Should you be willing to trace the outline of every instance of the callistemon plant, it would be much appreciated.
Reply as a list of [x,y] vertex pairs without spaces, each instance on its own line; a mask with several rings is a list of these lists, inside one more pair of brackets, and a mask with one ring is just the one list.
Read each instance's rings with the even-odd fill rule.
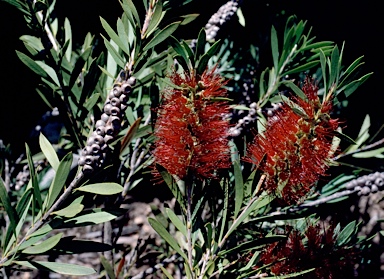
[[195,71],[185,71],[182,75],[175,71],[170,75],[170,79],[174,86],[167,89],[162,93],[162,103],[158,110],[158,116],[155,127],[155,133],[156,139],[154,152],[155,162],[167,169],[169,173],[183,180],[189,174],[193,175],[200,179],[217,177],[219,170],[230,166],[230,156],[228,144],[228,134],[229,124],[225,117],[229,111],[229,107],[225,98],[227,94],[227,90],[223,88],[226,82],[214,69],[204,71],[200,77]]
[[329,166],[329,161],[335,151],[332,143],[334,132],[338,127],[339,123],[337,119],[332,119],[330,113],[332,108],[331,95],[327,95],[322,102],[319,98],[317,85],[307,78],[302,88],[303,94],[302,98],[295,97],[290,100],[287,99],[281,109],[268,121],[265,132],[257,135],[254,140],[248,147],[246,161],[259,165],[266,177],[264,186],[266,191],[275,195],[284,203],[293,204],[302,201],[308,194],[320,176],[324,175]]

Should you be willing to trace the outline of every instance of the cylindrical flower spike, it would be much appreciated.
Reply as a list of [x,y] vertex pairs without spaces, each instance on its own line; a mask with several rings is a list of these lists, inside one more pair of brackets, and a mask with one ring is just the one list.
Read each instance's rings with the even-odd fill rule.
[[257,135],[254,140],[248,147],[246,161],[259,165],[261,170],[266,174],[265,190],[270,193],[275,195],[282,201],[287,204],[293,204],[302,201],[308,194],[317,180],[323,175],[328,168],[328,163],[334,151],[332,145],[333,131],[337,129],[339,122],[335,119],[331,119],[330,114],[332,106],[329,101],[321,103],[317,94],[318,88],[314,83],[307,79],[304,83],[303,90],[307,98],[305,100],[298,98],[293,98],[292,103],[285,103],[275,115],[267,124],[266,131],[262,134]]
[[155,133],[156,139],[154,153],[156,163],[162,165],[170,173],[182,179],[190,172],[201,179],[208,178],[216,178],[218,170],[230,167],[230,156],[228,144],[228,136],[229,124],[225,117],[230,109],[227,102],[219,99],[227,96],[227,92],[222,86],[226,84],[221,76],[215,73],[215,68],[203,73],[201,77],[197,77],[193,72],[181,74],[173,72],[170,78],[175,87],[167,89],[163,94],[163,102],[158,111],[158,117],[155,127]]

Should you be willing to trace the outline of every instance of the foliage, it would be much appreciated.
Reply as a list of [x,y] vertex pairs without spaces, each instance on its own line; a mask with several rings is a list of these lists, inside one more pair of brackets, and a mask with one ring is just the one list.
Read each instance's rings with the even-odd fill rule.
[[[117,220],[126,218],[124,204],[129,203],[129,192],[150,183],[169,189],[177,203],[149,218],[148,222],[161,238],[157,267],[165,277],[174,278],[165,263],[181,261],[173,267],[188,278],[258,278],[272,276],[283,278],[318,275],[333,271],[323,269],[332,261],[341,262],[345,268],[353,268],[353,261],[360,260],[358,250],[367,246],[369,239],[358,236],[359,225],[356,220],[334,225],[321,235],[317,209],[347,198],[353,194],[364,195],[377,191],[384,185],[382,172],[356,181],[359,172],[337,171],[337,164],[348,164],[348,159],[382,158],[383,148],[376,148],[382,141],[368,145],[370,121],[368,114],[356,139],[345,136],[335,115],[343,108],[344,101],[372,74],[359,74],[362,56],[346,67],[343,63],[344,44],[340,47],[329,41],[316,41],[305,21],[300,21],[294,16],[288,16],[284,30],[277,30],[272,25],[269,37],[273,64],[263,70],[255,69],[261,54],[256,45],[249,45],[246,49],[238,48],[231,37],[220,40],[214,36],[235,14],[243,26],[247,20],[242,14],[239,1],[229,1],[192,40],[179,40],[175,32],[192,24],[197,14],[167,16],[192,1],[144,0],[143,7],[131,0],[120,0],[122,14],[115,27],[100,17],[100,23],[103,28],[101,52],[95,52],[96,36],[88,33],[80,46],[73,41],[71,24],[67,18],[60,26],[54,15],[55,1],[5,0],[23,14],[31,33],[20,37],[26,50],[16,50],[18,57],[36,76],[40,83],[36,91],[50,109],[59,111],[63,127],[58,144],[53,144],[41,133],[39,140],[41,153],[33,154],[26,144],[25,160],[11,162],[8,148],[0,146],[0,194],[2,213],[1,253],[0,264],[4,275],[11,275],[16,270],[35,269],[70,275],[88,275],[96,273],[99,268],[49,261],[43,256],[90,252],[105,252],[100,258],[100,276],[111,278],[136,278],[122,259],[118,264],[106,252],[117,253],[117,243],[125,223]],[[69,245],[62,229],[88,226],[102,224],[105,232],[111,232],[102,242],[72,240],[76,245]],[[9,164],[26,166],[25,183],[17,184],[17,176],[9,170]],[[329,168],[335,169],[327,184],[319,180]],[[341,142],[351,144],[340,153]],[[121,232],[112,235],[114,226]],[[296,265],[297,256],[303,261]],[[46,164],[36,165],[40,159]],[[140,251],[132,248],[132,255]],[[246,95],[238,97],[243,89]],[[306,256],[316,260],[306,261]]]

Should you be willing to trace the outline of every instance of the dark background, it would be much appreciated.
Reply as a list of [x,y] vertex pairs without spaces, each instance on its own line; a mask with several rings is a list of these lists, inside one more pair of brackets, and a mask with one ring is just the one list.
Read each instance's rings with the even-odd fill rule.
[[[345,41],[344,65],[348,65],[355,59],[363,55],[365,63],[362,74],[374,71],[374,75],[349,98],[350,104],[345,112],[347,120],[346,134],[355,137],[366,113],[370,113],[374,133],[384,120],[381,111],[383,90],[380,81],[383,74],[383,49],[381,41],[384,36],[380,1],[366,1],[353,4],[349,1],[328,1],[310,2],[301,0],[283,1],[244,0],[242,7],[246,22],[245,29],[236,23],[230,26],[235,30],[228,30],[237,40],[245,45],[253,40],[257,43],[267,45],[270,41],[265,41],[256,34],[269,34],[272,23],[282,36],[286,16],[294,14],[300,19],[307,20],[307,26],[313,26],[312,35],[316,36],[318,40],[330,40],[335,42],[340,46]],[[48,109],[35,91],[39,78],[22,64],[16,55],[15,49],[27,53],[19,38],[22,34],[30,34],[22,15],[17,9],[0,0],[0,137],[6,145],[10,143],[15,156],[24,150],[24,142],[30,140],[31,132],[41,117]],[[117,0],[58,0],[56,6],[56,13],[60,20],[59,24],[63,25],[63,18],[68,17],[71,23],[74,40],[74,44],[81,44],[87,32],[91,32],[98,38],[102,31],[99,16],[103,16],[114,28],[117,17],[122,15],[122,10]],[[175,12],[178,14],[199,13],[197,20],[179,30],[175,37],[187,39],[195,38],[212,14],[227,1],[208,1],[196,0]],[[269,59],[272,66],[270,54],[261,53],[261,59]],[[142,7],[142,0],[134,1],[138,7]]]

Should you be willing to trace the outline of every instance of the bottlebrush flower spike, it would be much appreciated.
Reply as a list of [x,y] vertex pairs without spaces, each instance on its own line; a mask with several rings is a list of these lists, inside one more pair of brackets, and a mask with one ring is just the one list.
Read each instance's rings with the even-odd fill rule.
[[284,241],[279,242],[268,245],[261,254],[259,266],[271,264],[270,269],[273,274],[279,276],[307,270],[312,268],[316,269],[312,272],[301,275],[301,278],[350,278],[346,274],[353,271],[353,263],[357,255],[355,249],[350,247],[341,247],[336,244],[336,236],[334,233],[334,228],[323,229],[318,225],[310,225],[304,233],[288,227],[288,238]]
[[215,73],[216,67],[211,70],[207,70],[199,77],[192,71],[186,72],[182,75],[175,72],[171,73],[170,80],[175,86],[164,91],[162,95],[163,102],[158,109],[158,117],[155,126],[155,148],[153,152],[155,159],[155,163],[162,165],[171,174],[183,179],[190,172],[200,178],[216,178],[218,170],[230,167],[230,156],[228,142],[229,123],[225,118],[229,111],[229,107],[226,101],[216,99],[227,97],[227,91],[222,87],[226,83],[222,77]]
[[277,112],[275,116],[268,121],[265,133],[256,136],[254,140],[248,147],[246,161],[256,164],[266,175],[264,187],[266,191],[277,196],[282,203],[293,204],[302,201],[308,194],[319,177],[324,175],[329,166],[328,165],[329,160],[334,152],[332,144],[333,135],[333,131],[337,129],[339,123],[337,119],[331,119],[330,114],[332,105],[329,99],[321,103],[317,94],[318,88],[308,77],[305,81],[302,89],[308,99],[294,98],[282,106],[281,110]]

